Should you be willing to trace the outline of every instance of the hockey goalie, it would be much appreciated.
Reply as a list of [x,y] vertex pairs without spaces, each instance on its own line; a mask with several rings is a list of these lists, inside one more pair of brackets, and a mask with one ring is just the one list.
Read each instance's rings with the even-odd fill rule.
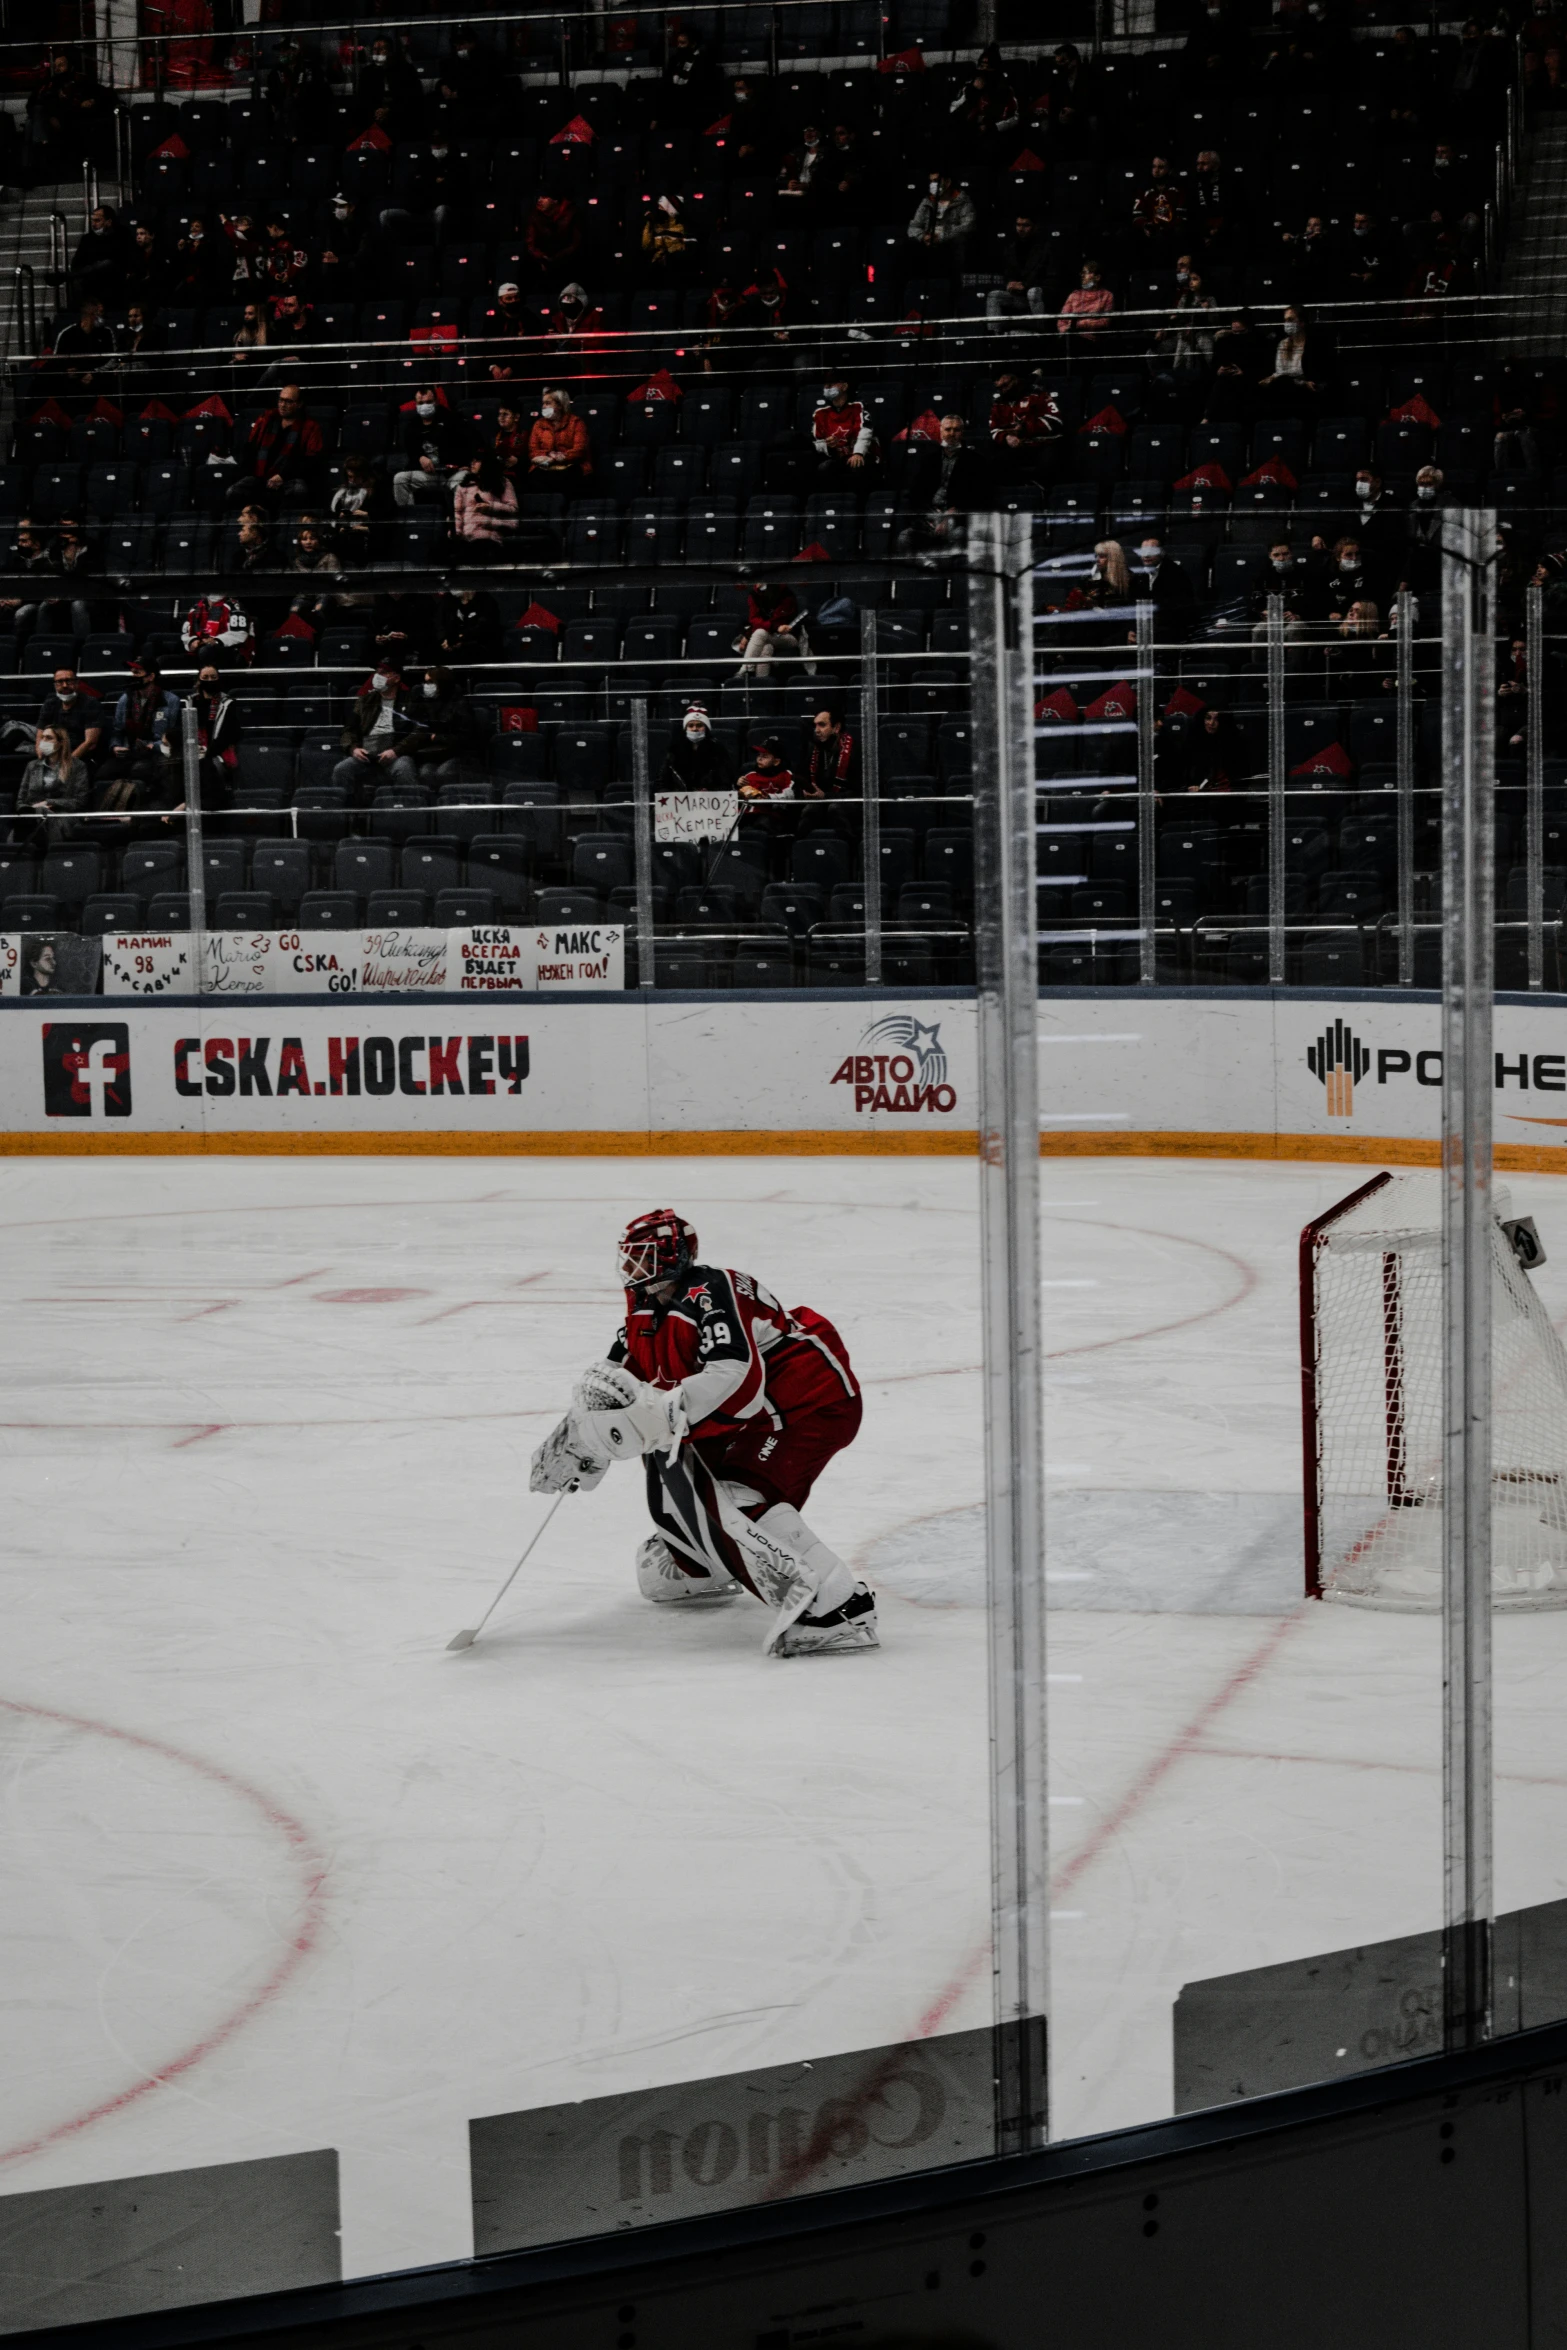
[[577,1381],[568,1413],[532,1457],[532,1490],[593,1489],[616,1460],[641,1458],[655,1533],[640,1545],[635,1563],[639,1588],[655,1604],[726,1603],[747,1590],[772,1611],[763,1653],[780,1657],[873,1648],[879,1645],[874,1595],[805,1523],[800,1510],[827,1462],[857,1435],[862,1415],[860,1390],[837,1332],[811,1308],[786,1309],[748,1274],[699,1263],[697,1232],[673,1210],[656,1210],[633,1219],[619,1241],[619,1273],[626,1290],[626,1320],[607,1358]]

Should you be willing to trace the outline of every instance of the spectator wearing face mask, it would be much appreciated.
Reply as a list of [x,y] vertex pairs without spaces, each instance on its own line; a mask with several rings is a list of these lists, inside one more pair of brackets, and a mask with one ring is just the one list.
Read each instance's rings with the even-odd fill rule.
[[986,294],[986,316],[992,323],[1025,316],[1042,317],[1045,311],[1045,284],[1049,268],[1048,248],[1031,214],[1019,209],[1012,232],[1004,241],[997,261],[1004,283]]
[[1418,470],[1413,497],[1405,515],[1405,552],[1400,574],[1415,593],[1421,597],[1434,593],[1439,585],[1444,508],[1444,475],[1439,467],[1430,464]]
[[204,808],[224,808],[232,805],[238,773],[238,748],[242,725],[240,705],[227,687],[215,662],[204,661],[199,671],[195,696],[200,782]]
[[575,414],[570,396],[563,387],[550,387],[544,392],[539,416],[532,425],[528,441],[529,481],[534,488],[558,490],[569,496],[589,482],[593,471],[591,446],[586,424]]
[[[804,614],[791,588],[758,580],[748,589],[746,617],[734,641],[734,649],[743,655],[737,677],[755,676],[766,682],[776,658],[806,658],[809,649],[805,633]],[[807,660],[807,674],[814,674],[814,665]]]
[[978,213],[972,196],[945,171],[937,170],[930,173],[925,193],[915,207],[906,231],[909,241],[923,250],[932,269],[944,268],[956,271],[962,267],[964,255],[978,225]]
[[418,782],[477,783],[482,779],[484,732],[477,709],[446,665],[433,663],[424,668],[415,693],[406,706],[407,731],[402,740],[400,755],[391,763],[390,780],[402,786]]
[[1353,483],[1355,535],[1361,551],[1363,565],[1373,593],[1380,601],[1385,601],[1397,579],[1404,552],[1403,518],[1397,503],[1374,468],[1364,464],[1358,468]]
[[363,289],[365,272],[371,265],[375,250],[375,230],[359,204],[342,190],[332,198],[313,280],[313,290],[322,300],[359,300]]
[[356,124],[361,130],[373,122],[397,144],[417,135],[425,103],[423,87],[417,72],[395,39],[378,32],[372,39],[370,58],[361,71],[354,103]]
[[1274,346],[1271,368],[1259,381],[1264,404],[1276,413],[1307,415],[1317,406],[1328,387],[1334,361],[1323,333],[1309,326],[1302,306],[1293,303],[1285,306],[1280,334]]
[[401,443],[402,466],[393,475],[393,495],[397,507],[407,510],[422,500],[445,499],[455,474],[465,466],[467,433],[451,409],[443,404],[434,385],[426,385],[417,391],[413,402],[404,409]]
[[1318,600],[1310,594],[1310,580],[1305,566],[1297,557],[1288,539],[1281,536],[1270,545],[1250,581],[1248,604],[1254,621],[1253,634],[1255,641],[1265,641],[1268,627],[1268,605],[1275,596],[1283,599],[1285,636],[1294,640],[1306,635],[1312,615],[1309,606]]
[[676,194],[664,193],[657,198],[644,221],[641,234],[641,247],[646,264],[660,279],[683,276],[694,245],[694,233],[684,208],[684,200]]
[[37,731],[55,730],[69,739],[76,756],[94,768],[104,748],[104,715],[100,693],[80,681],[73,664],[63,663],[54,672],[51,690],[40,706],[36,723]]
[[485,314],[479,331],[487,344],[488,373],[493,381],[509,381],[524,368],[528,336],[537,332],[538,319],[523,302],[519,283],[513,279],[498,284],[494,302]]
[[1318,579],[1317,598],[1326,622],[1336,627],[1354,602],[1369,595],[1370,585],[1358,538],[1346,533],[1336,539],[1330,549],[1321,539],[1313,539],[1307,567]]
[[548,331],[551,339],[581,346],[603,329],[603,311],[591,299],[581,282],[573,281],[563,287],[548,320]]
[[1099,262],[1086,259],[1081,268],[1078,288],[1067,295],[1057,319],[1057,333],[1071,342],[1092,348],[1114,308],[1114,295],[1105,284]]
[[731,790],[735,784],[735,772],[728,754],[714,735],[705,704],[694,702],[687,709],[665,757],[659,778],[660,790],[699,791]]
[[851,397],[848,380],[836,375],[825,382],[822,401],[813,414],[810,435],[812,447],[823,473],[828,476],[842,469],[858,471],[877,461],[877,441],[869,414],[862,403]]
[[87,807],[93,778],[86,762],[72,751],[69,734],[57,724],[41,724],[32,740],[32,755],[24,768],[16,796],[16,819],[9,834],[13,843],[30,845],[36,850],[56,847],[69,840],[77,828],[68,819]]
[[410,737],[409,701],[404,686],[400,661],[390,654],[383,654],[374,673],[360,692],[340,735],[343,756],[333,769],[333,781],[353,794],[390,779],[390,772]]
[[1163,642],[1178,641],[1189,633],[1196,616],[1197,590],[1183,566],[1166,552],[1159,537],[1148,532],[1137,548],[1137,568],[1130,573],[1130,585],[1133,601],[1152,601],[1156,615],[1156,636]]

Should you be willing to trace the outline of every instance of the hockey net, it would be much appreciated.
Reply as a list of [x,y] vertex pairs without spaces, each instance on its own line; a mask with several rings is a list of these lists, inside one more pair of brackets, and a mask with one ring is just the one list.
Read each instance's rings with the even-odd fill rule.
[[[1300,1251],[1307,1594],[1373,1607],[1420,1612],[1440,1607],[1442,1591],[1443,1339],[1441,1177],[1425,1172],[1373,1178],[1303,1230]],[[1494,1606],[1515,1609],[1567,1606],[1567,1353],[1503,1227],[1509,1202],[1498,1190],[1491,1229],[1492,1357],[1492,1577]]]

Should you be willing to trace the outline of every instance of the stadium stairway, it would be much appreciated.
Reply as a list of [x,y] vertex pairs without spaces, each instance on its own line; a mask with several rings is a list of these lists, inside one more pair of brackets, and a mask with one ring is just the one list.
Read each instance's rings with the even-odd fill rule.
[[1511,299],[1508,315],[1517,321],[1512,340],[1519,351],[1534,354],[1559,353],[1567,340],[1567,116],[1545,115],[1529,136],[1525,172],[1518,194],[1503,276],[1503,293]]

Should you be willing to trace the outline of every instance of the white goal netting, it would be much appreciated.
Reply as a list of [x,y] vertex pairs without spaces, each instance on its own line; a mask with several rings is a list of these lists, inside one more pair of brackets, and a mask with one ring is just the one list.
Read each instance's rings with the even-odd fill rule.
[[[1302,1241],[1307,1578],[1322,1596],[1363,1605],[1414,1611],[1440,1607],[1442,1590],[1443,1327],[1440,1174],[1422,1172],[1396,1175],[1357,1203],[1308,1227]],[[1492,1228],[1492,1594],[1497,1608],[1567,1607],[1567,1352],[1502,1226],[1511,1211],[1504,1191],[1497,1189]]]

